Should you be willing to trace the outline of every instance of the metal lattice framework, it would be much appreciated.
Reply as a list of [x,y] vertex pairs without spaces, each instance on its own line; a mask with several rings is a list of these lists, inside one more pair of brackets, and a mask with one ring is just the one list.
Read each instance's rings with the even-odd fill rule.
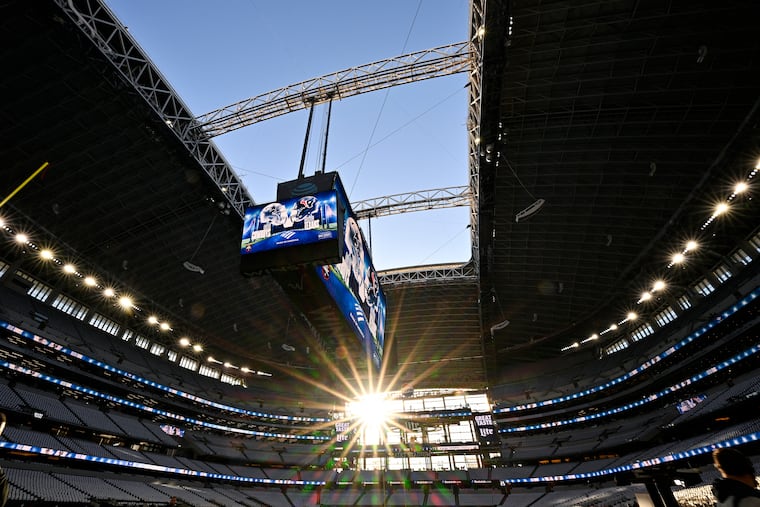
[[472,205],[470,187],[462,186],[419,191],[408,193],[397,194],[369,199],[352,203],[352,208],[359,220],[410,212]]
[[469,42],[461,42],[391,58],[339,71],[320,77],[304,81],[262,94],[218,109],[197,117],[197,126],[207,137],[213,137],[269,119],[333,100],[379,90],[394,86],[468,71],[471,67]]
[[[431,208],[423,202],[439,198],[441,207],[465,205],[459,199],[467,199],[470,209],[472,263],[456,268],[421,270],[418,277],[411,272],[383,275],[392,283],[467,277],[476,278],[479,268],[478,206],[479,200],[479,149],[482,53],[485,0],[471,0],[471,40],[388,59],[349,69],[279,89],[211,112],[196,118],[110,9],[99,0],[82,0],[74,4],[65,0],[55,0],[56,5],[61,9],[156,113],[196,160],[242,219],[246,208],[256,203],[249,192],[225,158],[212,142],[211,137],[267,119],[331,100],[426,79],[469,71],[469,101],[467,125],[469,142],[469,190],[443,198],[421,197],[412,205],[386,203],[383,211],[372,211],[357,202],[357,208],[369,217]],[[391,196],[374,200],[379,203]]]
[[480,155],[480,142],[481,108],[483,80],[482,75],[485,16],[485,8],[486,0],[470,0],[470,32],[472,59],[469,76],[469,98],[467,123],[469,154],[469,181],[472,203],[470,210],[470,221],[472,253],[472,259],[475,275],[479,274],[480,267],[479,252],[479,237]]
[[192,135],[195,130],[195,120],[189,109],[145,54],[116,16],[99,0],[84,0],[76,2],[76,9],[73,3],[62,0],[55,0],[58,6],[113,65],[125,81],[131,84],[135,89],[185,146],[242,218],[246,207],[254,204],[254,200],[231,166],[208,138]]
[[395,285],[413,283],[440,283],[463,282],[472,283],[477,280],[477,274],[473,262],[469,262],[464,264],[452,264],[383,271],[378,274],[380,282],[383,287],[387,287]]

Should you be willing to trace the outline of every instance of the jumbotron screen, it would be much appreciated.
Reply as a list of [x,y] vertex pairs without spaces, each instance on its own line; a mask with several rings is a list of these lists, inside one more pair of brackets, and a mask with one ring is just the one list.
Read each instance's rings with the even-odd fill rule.
[[247,208],[245,213],[241,244],[241,271],[247,275],[254,274],[277,268],[288,268],[299,265],[312,263],[321,264],[338,261],[340,257],[340,225],[336,191],[329,190],[316,193],[287,199]]
[[[329,172],[278,184],[277,201],[248,208],[245,215],[241,243],[241,272],[246,276],[270,273],[301,307],[307,316],[324,312],[329,305],[343,317],[342,321],[357,338],[361,348],[374,366],[380,369],[383,357],[386,302],[367,245],[337,173]],[[299,280],[300,289],[291,288],[290,277],[299,274],[305,266],[308,278]],[[333,304],[324,305],[328,294]],[[326,329],[325,333],[332,333],[335,329]],[[354,341],[350,346],[358,349]]]
[[361,229],[352,210],[338,174],[334,173],[333,185],[341,214],[341,254],[339,262],[328,263],[315,269],[321,278],[328,292],[344,317],[346,322],[357,337],[370,361],[377,369],[381,368],[384,349],[384,330],[386,314],[386,300],[373,265],[369,249]]
[[386,314],[386,301],[362,233],[354,217],[347,212],[345,219],[344,232],[343,253],[341,262],[316,268],[330,294],[348,323],[361,342],[372,363],[378,370],[382,364],[384,345],[384,329]]

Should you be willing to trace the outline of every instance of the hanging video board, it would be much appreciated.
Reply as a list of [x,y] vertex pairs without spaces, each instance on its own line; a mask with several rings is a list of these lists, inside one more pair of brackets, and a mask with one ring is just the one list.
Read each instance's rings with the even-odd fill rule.
[[248,275],[260,273],[269,270],[305,264],[334,262],[340,258],[340,216],[335,189],[287,199],[247,208],[245,215],[241,243],[241,272]]
[[337,173],[328,173],[320,177],[327,177],[336,193],[337,207],[342,212],[340,228],[342,234],[340,262],[326,264],[315,269],[321,280],[349,327],[357,337],[370,362],[379,370],[383,360],[386,305],[385,296],[380,286],[378,275],[374,268],[367,243],[354,215],[341,181]]
[[[248,208],[245,215],[241,244],[241,272],[247,276],[269,272],[301,307],[305,315],[316,317],[313,321],[324,321],[324,311],[337,311],[342,318],[342,328],[347,329],[359,339],[350,349],[356,349],[357,342],[374,366],[380,368],[383,358],[386,303],[365,239],[352,211],[340,178],[336,172],[328,172],[278,184],[276,202]],[[325,300],[332,301],[331,310],[326,310]],[[308,267],[304,280],[299,272]],[[335,330],[330,328],[326,333],[333,334]]]
[[343,255],[340,263],[322,266],[317,269],[326,287],[348,324],[359,338],[372,363],[379,369],[383,360],[386,305],[385,296],[380,286],[378,276],[373,266],[362,232],[353,216],[346,214],[344,228]]

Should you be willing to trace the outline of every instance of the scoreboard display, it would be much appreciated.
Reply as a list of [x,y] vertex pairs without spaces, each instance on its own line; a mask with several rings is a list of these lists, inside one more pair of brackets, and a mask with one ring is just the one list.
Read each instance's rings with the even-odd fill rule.
[[[307,317],[312,316],[315,322],[327,321],[325,311],[333,311],[341,317],[341,329],[354,336],[350,348],[361,348],[369,363],[379,370],[383,361],[386,302],[377,273],[374,269],[368,245],[354,215],[338,174],[331,171],[278,184],[277,201],[247,208],[245,213],[240,247],[242,275],[248,276],[271,274],[299,305]],[[322,331],[327,335],[335,335],[334,328]]]
[[340,251],[338,203],[335,190],[327,191],[288,199],[248,208],[245,213],[241,245],[241,271],[245,274],[255,274],[268,270],[312,263],[323,263],[338,260]]

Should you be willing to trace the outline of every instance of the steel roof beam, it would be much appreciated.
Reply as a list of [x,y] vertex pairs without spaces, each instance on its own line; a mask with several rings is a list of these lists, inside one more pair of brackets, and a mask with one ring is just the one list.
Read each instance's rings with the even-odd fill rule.
[[[480,108],[482,81],[482,34],[485,0],[471,0],[471,40],[400,56],[341,71],[276,90],[194,118],[189,109],[111,10],[100,0],[82,0],[74,4],[65,0],[54,0],[59,7],[112,64],[126,82],[130,83],[196,160],[241,217],[255,201],[230,165],[212,142],[211,137],[314,104],[411,82],[463,72],[469,72],[469,110],[467,124],[469,143],[469,189],[444,197],[422,196],[413,204],[409,202],[406,211],[431,208],[433,200],[438,201],[435,207],[461,206],[467,200],[471,210],[471,238],[474,263],[444,269],[435,268],[385,275],[388,283],[462,279],[472,279],[477,276],[479,241],[478,233],[479,153]],[[384,210],[366,211],[367,217],[402,212],[402,203],[388,203]]]
[[421,266],[404,269],[400,269],[383,271],[378,273],[380,284],[385,288],[391,287],[395,285],[417,283],[445,283],[458,282],[477,283],[478,276],[472,261],[465,264],[453,264],[430,266]]
[[63,0],[55,0],[59,7],[115,68],[121,76],[146,102],[166,126],[182,143],[216,185],[238,214],[243,217],[245,208],[254,204],[254,200],[231,166],[209,138],[194,135],[195,120],[189,109],[111,10],[100,0],[84,0],[75,2]]
[[469,71],[471,66],[470,43],[466,41],[395,57],[339,71],[320,77],[304,81],[275,90],[220,108],[197,117],[195,128],[210,138],[269,119],[333,100],[427,79]]
[[351,203],[354,212],[359,220],[410,212],[465,206],[472,206],[470,187],[462,186],[412,192],[379,197]]

